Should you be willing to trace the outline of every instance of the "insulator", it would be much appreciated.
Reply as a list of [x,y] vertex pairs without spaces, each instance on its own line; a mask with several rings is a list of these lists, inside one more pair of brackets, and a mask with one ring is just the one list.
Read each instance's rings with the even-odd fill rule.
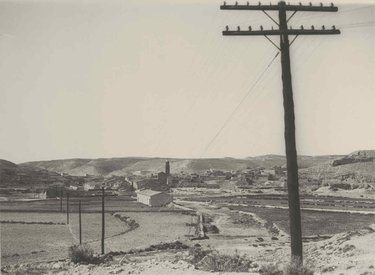
[[249,6],[249,2],[247,2],[247,6]]
[[322,29],[325,30],[325,26],[323,24]]
[[312,6],[312,3],[310,1],[309,5]]
[[261,2],[258,2],[259,7],[261,4]]
[[314,30],[314,25],[313,26],[312,24],[311,29]]
[[302,4],[303,3],[299,2],[299,6],[302,6]]
[[252,27],[250,25],[249,27],[249,31],[252,31]]
[[240,26],[239,27],[238,25],[237,30],[240,31]]
[[292,27],[292,26],[290,26],[290,30],[294,29]]
[[334,7],[334,5],[335,4],[331,3],[331,7]]
[[224,1],[223,5],[226,6],[226,2]]
[[300,27],[302,31],[304,29],[305,28],[301,25]]
[[260,29],[261,30],[263,30],[263,26],[261,24]]
[[332,28],[334,31],[336,29],[335,25],[333,25]]
[[237,0],[235,3],[236,7],[238,4]]
[[230,30],[229,29],[228,24],[226,27],[226,31]]
[[320,3],[320,6],[323,7],[323,3]]
[[272,3],[270,1],[270,6],[272,6]]
[[273,26],[271,28],[273,31]]

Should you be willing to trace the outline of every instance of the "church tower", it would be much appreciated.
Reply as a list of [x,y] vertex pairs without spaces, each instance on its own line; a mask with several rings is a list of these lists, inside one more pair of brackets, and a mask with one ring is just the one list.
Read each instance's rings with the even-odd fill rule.
[[170,165],[169,161],[166,161],[165,168],[165,173],[168,177],[170,174]]

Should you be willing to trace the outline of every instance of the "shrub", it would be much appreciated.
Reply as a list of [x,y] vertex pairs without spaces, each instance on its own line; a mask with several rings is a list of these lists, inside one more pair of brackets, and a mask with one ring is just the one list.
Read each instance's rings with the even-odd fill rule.
[[210,253],[213,251],[211,250],[203,250],[201,246],[198,244],[195,245],[189,249],[189,260],[192,264],[196,264],[202,260],[202,259]]
[[235,255],[231,255],[219,254],[216,250],[206,256],[198,263],[198,267],[203,270],[217,272],[248,272],[251,267],[252,261],[247,259],[246,255],[242,255],[242,256],[237,253]]
[[263,266],[260,271],[260,274],[269,275],[282,275],[284,274],[282,270],[280,270],[279,266],[276,264],[269,264],[264,266]]
[[312,275],[315,273],[306,266],[302,264],[298,257],[293,257],[291,261],[288,265],[285,266],[284,273],[286,275]]
[[290,263],[285,266],[284,269],[280,269],[280,266],[277,264],[272,264],[266,265],[261,268],[260,273],[266,275],[312,275],[315,273],[314,272],[300,262],[298,257],[293,257]]
[[81,245],[75,245],[70,247],[69,250],[69,256],[72,262],[77,263],[82,263],[87,264],[92,263],[96,263],[98,262],[98,258],[94,256],[93,250],[89,245],[85,244]]

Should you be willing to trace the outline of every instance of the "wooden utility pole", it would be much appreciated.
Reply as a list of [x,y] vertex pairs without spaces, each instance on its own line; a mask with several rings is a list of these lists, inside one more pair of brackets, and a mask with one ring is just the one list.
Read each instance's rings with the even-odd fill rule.
[[[239,26],[236,30],[231,30],[227,27],[223,34],[225,36],[236,35],[245,36],[265,36],[281,53],[281,61],[283,89],[284,120],[285,128],[284,132],[286,153],[289,214],[290,223],[291,251],[292,257],[298,257],[302,264],[303,257],[302,246],[301,219],[298,176],[298,168],[296,147],[295,134],[295,120],[291,70],[289,49],[291,45],[299,35],[322,35],[341,34],[333,25],[332,29],[326,29],[323,25],[320,30],[315,29],[313,25],[310,29],[306,29],[302,26],[298,29],[288,28],[288,22],[298,11],[311,12],[337,12],[338,8],[332,5],[328,6],[318,5],[320,6],[304,5],[293,5],[287,4],[281,0],[277,5],[263,5],[260,3],[257,5],[250,5],[247,1],[247,5],[239,5],[236,1],[235,5],[228,5],[224,2],[220,9],[225,10],[256,10],[261,11],[277,25],[279,29],[263,30],[262,25],[259,30],[254,30],[250,27],[246,30],[241,31]],[[280,48],[269,38],[272,34],[280,37]],[[266,11],[278,11],[279,21],[274,20]],[[290,44],[289,40],[289,35],[295,36]],[[287,18],[288,11],[294,12]]]
[[101,253],[104,254],[104,246],[105,230],[105,212],[104,212],[105,210],[104,205],[105,207],[104,202],[105,194],[104,187],[102,187],[102,229],[101,246]]
[[79,200],[79,243],[82,244],[82,230],[81,215],[81,200]]
[[60,212],[63,212],[63,191],[61,187],[60,190]]
[[67,190],[66,194],[67,198],[67,224],[69,224],[69,193]]

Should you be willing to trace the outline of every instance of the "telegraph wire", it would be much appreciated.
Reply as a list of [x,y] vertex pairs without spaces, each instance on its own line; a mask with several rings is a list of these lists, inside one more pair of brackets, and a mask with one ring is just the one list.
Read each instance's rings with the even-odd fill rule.
[[230,114],[218,131],[210,141],[206,147],[201,155],[201,157],[204,155],[213,143],[221,133],[238,110],[243,103],[248,97],[266,72],[270,67],[276,58],[279,56],[280,52],[277,52],[276,54],[258,77],[249,90],[242,99],[241,99],[239,103],[235,108]]

